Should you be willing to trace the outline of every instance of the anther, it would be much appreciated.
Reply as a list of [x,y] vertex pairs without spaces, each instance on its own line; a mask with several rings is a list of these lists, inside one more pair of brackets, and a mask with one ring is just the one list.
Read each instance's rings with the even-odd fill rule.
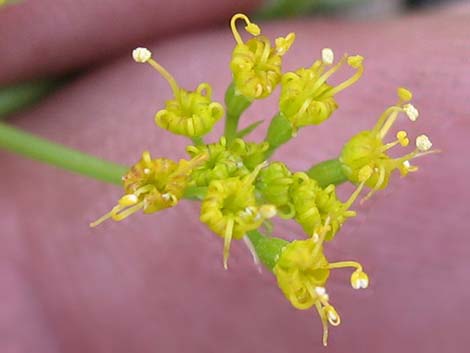
[[134,60],[139,63],[145,63],[149,60],[151,59],[152,55],[151,51],[146,48],[140,47],[133,50],[132,55]]
[[328,48],[324,48],[323,50],[322,48],[322,59],[323,63],[327,65],[331,65],[334,61],[334,53],[332,49]]
[[403,108],[404,110],[409,119],[414,122],[415,121],[418,119],[419,115],[419,111],[411,104],[407,104],[403,106]]
[[416,139],[416,146],[420,152],[425,152],[431,149],[432,145],[432,144],[430,140],[425,134],[418,136]]

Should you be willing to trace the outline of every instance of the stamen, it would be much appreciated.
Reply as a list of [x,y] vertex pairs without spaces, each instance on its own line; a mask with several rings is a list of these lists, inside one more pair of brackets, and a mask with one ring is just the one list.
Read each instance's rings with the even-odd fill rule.
[[409,142],[409,138],[408,140],[406,131],[401,130],[401,131],[398,132],[396,136],[401,146],[404,147],[408,146]]
[[289,50],[293,43],[295,39],[295,33],[290,33],[285,37],[280,37],[275,39],[276,53],[281,56],[282,56]]
[[251,241],[248,236],[244,235],[243,240],[245,244],[249,250],[251,254],[255,265],[256,265],[257,269],[260,274],[262,273],[262,270],[261,263],[254,247]]
[[123,196],[118,202],[119,205],[124,206],[130,206],[134,205],[138,202],[138,198],[136,195],[132,194],[128,194],[128,195]]
[[224,236],[223,262],[224,268],[226,271],[228,268],[228,260],[230,249],[231,242],[233,234],[234,220],[231,216],[230,218],[228,219]]
[[161,74],[161,75],[169,84],[175,97],[179,97],[180,88],[177,83],[173,76],[162,66],[156,61],[154,59],[150,58],[145,62],[148,62],[155,70]]
[[379,176],[375,186],[372,189],[360,202],[362,204],[373,196],[377,191],[383,183],[385,179],[385,170],[384,166],[381,165],[379,168]]
[[151,51],[146,48],[140,47],[137,48],[132,51],[132,56],[134,60],[138,63],[145,63],[150,59],[151,59],[152,54]]
[[244,21],[246,23],[245,30],[249,33],[255,36],[258,36],[261,32],[260,27],[255,24],[251,22],[249,18],[245,15],[240,13],[236,13],[232,18],[230,24],[233,35],[235,39],[238,44],[243,44],[243,41],[237,29],[236,25],[236,21],[240,19]]
[[351,285],[354,289],[365,289],[368,287],[369,283],[369,279],[367,274],[360,269],[361,270],[358,269],[352,274],[350,279]]
[[[114,210],[114,207],[113,210],[112,210],[95,221],[90,223],[89,226],[93,228],[99,225],[108,219],[111,218],[112,214]],[[118,206],[117,206],[115,207],[120,207]]]
[[403,106],[403,108],[406,114],[411,121],[416,121],[419,116],[419,113],[417,109],[411,104],[407,104]]
[[401,102],[407,102],[411,100],[413,96],[411,92],[407,89],[402,87],[399,87],[397,90],[397,94]]
[[398,106],[391,106],[386,109],[379,118],[376,124],[373,129],[373,131],[376,131],[380,139],[383,139],[388,131],[395,121],[399,112],[403,112],[402,108]]
[[425,152],[431,149],[432,145],[431,141],[430,140],[425,134],[418,136],[416,139],[416,145],[417,149],[421,152]]
[[323,50],[322,48],[322,59],[323,63],[327,65],[331,65],[334,61],[334,53],[332,49],[328,48],[324,48]]
[[[310,96],[314,95],[317,89],[331,76],[343,65],[347,58],[345,54],[337,64],[327,71],[320,76],[315,82],[311,89],[310,88],[307,93],[302,96]],[[326,91],[320,96],[328,96],[333,95],[329,93],[333,90],[329,90],[331,91]]]
[[328,343],[328,322],[322,306],[320,302],[316,302],[315,305],[316,308],[321,320],[323,329],[323,336],[322,341],[324,346],[326,347]]
[[331,219],[329,215],[325,220],[325,224],[323,226],[319,226],[314,233],[314,234],[318,232],[319,234],[319,238],[312,252],[312,258],[316,258],[317,255],[321,248],[323,242],[325,238],[326,234],[330,229],[330,228],[329,224]]
[[339,262],[329,263],[327,267],[329,269],[333,269],[350,268],[354,268],[357,270],[362,271],[362,266],[360,263],[353,261],[343,261]]
[[348,200],[344,203],[342,209],[344,210],[348,210],[360,194],[364,186],[366,181],[370,178],[373,172],[372,168],[371,167],[366,165],[366,166],[362,167],[358,174],[358,180],[361,182],[354,192],[351,195]]
[[328,319],[328,321],[332,326],[336,326],[340,325],[341,321],[341,319],[339,315],[336,311],[334,307],[332,305],[328,305],[322,310],[324,310]]
[[359,55],[355,56],[351,56],[347,58],[348,65],[357,70],[354,75],[347,80],[334,87],[330,90],[325,92],[322,96],[332,96],[345,89],[355,83],[362,75],[364,70],[364,66],[362,65],[363,61],[363,57]]
[[114,211],[114,209],[111,211],[112,215],[111,214],[112,219],[116,221],[120,221],[124,219],[133,214],[139,210],[144,207],[144,201],[141,201],[141,202],[131,207],[125,208],[124,210],[124,208]]

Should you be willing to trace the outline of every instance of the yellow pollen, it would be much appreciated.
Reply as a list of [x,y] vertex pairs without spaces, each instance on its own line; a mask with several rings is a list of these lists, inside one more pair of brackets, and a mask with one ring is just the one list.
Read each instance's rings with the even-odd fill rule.
[[411,92],[405,88],[401,87],[400,86],[397,90],[397,94],[399,98],[402,102],[406,102],[411,100],[413,96]]
[[401,130],[401,131],[398,132],[396,136],[401,146],[405,147],[408,146],[409,142],[409,138],[408,140],[406,131]]

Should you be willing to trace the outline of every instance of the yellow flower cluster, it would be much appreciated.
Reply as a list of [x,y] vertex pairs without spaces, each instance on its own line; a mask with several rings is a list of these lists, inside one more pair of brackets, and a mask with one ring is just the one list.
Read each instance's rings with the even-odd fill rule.
[[[409,162],[418,157],[435,152],[427,135],[421,135],[416,138],[416,149],[399,157],[390,157],[387,151],[398,145],[406,147],[410,142],[406,131],[399,131],[394,141],[384,141],[400,114],[406,114],[411,121],[416,121],[419,115],[418,111],[410,102],[413,94],[404,88],[398,89],[398,103],[385,110],[373,129],[357,133],[344,146],[338,158],[319,163],[306,172],[293,172],[282,162],[268,160],[277,148],[291,139],[301,127],[319,124],[330,118],[337,107],[336,94],[355,83],[364,74],[363,57],[359,55],[345,55],[335,64],[333,51],[328,48],[322,50],[321,57],[309,67],[282,73],[282,61],[295,39],[294,33],[275,39],[274,44],[261,33],[261,29],[244,14],[235,14],[230,24],[236,43],[230,63],[232,81],[225,94],[225,106],[212,100],[212,87],[207,83],[200,83],[194,91],[188,91],[180,87],[170,73],[152,58],[152,53],[147,48],[136,48],[132,54],[136,62],[149,64],[169,83],[173,96],[155,116],[155,123],[161,128],[190,138],[193,143],[185,148],[191,159],[176,162],[165,158],[152,159],[149,152],[144,152],[141,159],[122,177],[124,194],[110,211],[90,225],[96,226],[109,218],[120,221],[140,210],[147,214],[173,207],[184,197],[201,200],[200,221],[223,240],[223,264],[226,269],[232,240],[244,239],[255,260],[260,261],[275,275],[280,289],[295,308],[303,310],[315,307],[323,323],[323,343],[327,345],[328,325],[340,325],[340,316],[330,302],[326,288],[331,269],[350,267],[354,269],[350,279],[351,285],[354,289],[368,288],[369,279],[359,263],[352,261],[329,262],[323,251],[324,242],[333,240],[347,220],[357,214],[350,208],[365,187],[371,189],[365,199],[389,184],[391,173],[397,169],[403,176],[418,169]],[[271,121],[264,142],[248,142],[244,138],[261,124],[256,122],[238,131],[239,118],[255,100],[269,97],[279,84],[280,88],[279,111]],[[273,225],[270,220],[275,216],[296,221],[307,235],[306,239],[289,242],[280,238],[272,237]],[[225,114],[225,134],[215,142],[205,143],[203,138]],[[333,86],[328,81],[345,63],[355,72],[343,82]],[[336,185],[348,181],[357,187],[344,203],[336,196]],[[237,27],[238,20],[245,22],[245,31],[251,36],[247,41],[243,41]]]

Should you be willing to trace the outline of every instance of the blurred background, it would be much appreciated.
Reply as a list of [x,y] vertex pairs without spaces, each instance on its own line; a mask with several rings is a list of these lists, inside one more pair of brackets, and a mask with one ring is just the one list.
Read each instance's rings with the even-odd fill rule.
[[[307,352],[351,353],[468,353],[470,345],[470,299],[469,234],[470,165],[466,153],[470,147],[470,1],[431,0],[29,0],[0,1],[0,353],[130,353],[198,353],[219,352],[288,353]],[[221,240],[199,223],[197,205],[184,200],[177,208],[150,216],[138,215],[118,224],[110,222],[91,230],[87,224],[108,210],[120,195],[120,188],[30,160],[1,149],[2,139],[11,127],[126,166],[134,163],[143,150],[152,148],[159,157],[182,158],[188,141],[155,128],[152,117],[171,93],[166,84],[153,70],[133,62],[129,53],[137,46],[148,46],[184,87],[191,88],[205,80],[214,85],[214,99],[221,101],[230,78],[228,64],[234,43],[227,24],[234,12],[246,12],[255,17],[270,38],[296,31],[297,41],[284,60],[288,70],[311,64],[323,47],[332,47],[339,56],[344,52],[365,54],[367,70],[359,82],[338,97],[340,108],[334,118],[319,126],[305,128],[290,144],[279,150],[279,158],[296,170],[304,170],[314,162],[336,157],[342,144],[356,132],[373,126],[384,108],[396,101],[395,90],[400,85],[411,89],[421,116],[417,124],[401,121],[412,137],[425,132],[443,153],[417,161],[421,170],[403,179],[396,177],[391,188],[359,207],[359,216],[346,224],[339,239],[326,249],[332,260],[354,259],[362,262],[372,278],[369,290],[355,293],[348,284],[348,273],[334,274],[328,290],[342,316],[342,325],[331,329],[329,348],[321,347],[321,326],[315,311],[297,311],[288,304],[267,270],[260,276],[243,244],[233,243],[229,271],[221,270]],[[278,106],[270,99],[251,106],[243,124],[273,116]],[[289,225],[281,226],[278,234],[296,234]],[[347,196],[349,184],[338,192]],[[254,140],[264,138],[257,129]]]
[[[391,18],[412,12],[425,11],[433,7],[444,6],[464,0],[263,0],[251,2],[259,4],[250,13],[260,20],[301,17],[326,18],[344,18],[356,20],[370,21]],[[54,91],[63,84],[78,76],[80,71],[91,64],[99,64],[100,60],[88,55],[85,59],[52,71],[50,76],[44,73],[40,66],[35,70],[30,67],[24,69],[16,75],[14,71],[6,76],[3,80],[0,71],[0,118],[4,117],[38,102],[45,96]],[[0,29],[4,43],[5,48],[8,43],[8,50],[12,56],[15,50],[8,41],[8,32],[12,26],[8,23],[0,23]],[[114,50],[109,53],[121,53],[127,43],[123,40]],[[29,35],[27,30],[20,38],[27,41],[35,41],[35,34]],[[22,4],[17,0],[4,1],[11,6]],[[51,59],[57,60],[58,53],[51,53]],[[214,25],[218,21],[210,21],[206,24]],[[8,70],[8,64],[2,68]],[[3,57],[8,56],[4,50]],[[140,35],[145,39],[147,35]],[[28,26],[27,22],[22,24]],[[5,7],[4,11],[9,11]],[[0,44],[2,40],[0,36]]]

